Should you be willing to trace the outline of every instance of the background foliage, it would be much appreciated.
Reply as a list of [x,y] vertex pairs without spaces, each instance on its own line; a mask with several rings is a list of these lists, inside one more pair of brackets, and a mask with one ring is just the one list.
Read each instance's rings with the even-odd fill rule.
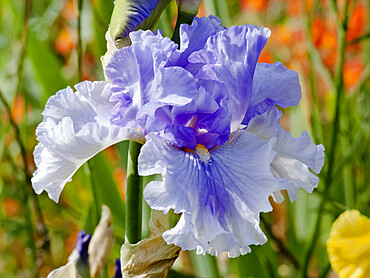
[[[198,16],[213,14],[222,17],[224,25],[245,24],[265,25],[272,30],[272,35],[260,58],[260,62],[280,61],[289,68],[298,71],[304,96],[298,107],[285,109],[282,121],[285,128],[298,137],[304,129],[309,131],[314,141],[326,146],[326,161],[317,190],[310,194],[300,190],[300,199],[293,203],[274,204],[274,212],[262,216],[262,226],[269,238],[267,245],[252,247],[252,253],[235,259],[224,257],[198,256],[191,252],[183,252],[170,275],[174,277],[335,277],[328,261],[325,244],[332,222],[344,210],[353,208],[370,217],[370,97],[369,88],[370,58],[369,25],[370,1],[362,0],[340,1],[294,0],[204,0]],[[99,0],[78,0],[82,5],[80,13],[74,0],[1,0],[0,5],[0,182],[0,277],[45,277],[53,269],[66,263],[67,258],[74,247],[78,231],[84,229],[92,233],[99,219],[101,204],[105,203],[111,208],[115,225],[116,243],[105,271],[105,277],[113,277],[114,258],[119,257],[119,250],[124,238],[124,212],[127,142],[123,142],[102,152],[81,168],[64,190],[57,205],[44,193],[37,197],[31,188],[30,177],[35,169],[32,154],[36,142],[34,129],[42,120],[41,113],[48,98],[62,88],[75,84],[80,78],[90,80],[104,80],[100,59],[106,50],[105,34],[113,7],[113,1]],[[165,35],[171,36],[177,13],[174,2],[165,11],[158,24]],[[148,234],[147,219],[143,219],[144,236]],[[144,215],[148,218],[148,208],[144,205]],[[82,58],[82,69],[78,68],[78,60]],[[79,40],[83,51],[77,51]],[[76,30],[81,21],[81,34]]]

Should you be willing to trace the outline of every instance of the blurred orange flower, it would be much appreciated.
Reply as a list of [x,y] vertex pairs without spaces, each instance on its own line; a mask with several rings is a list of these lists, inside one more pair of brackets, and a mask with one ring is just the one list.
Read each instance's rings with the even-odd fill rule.
[[248,10],[261,11],[266,10],[269,1],[267,0],[242,0],[240,3],[241,8],[244,10]]
[[15,123],[19,124],[23,122],[25,113],[25,104],[24,99],[22,95],[18,94],[15,98],[11,109],[11,116]]
[[114,180],[121,195],[121,197],[124,201],[126,198],[126,170],[121,167],[117,167],[114,169],[113,176]]
[[5,215],[10,218],[18,215],[20,210],[19,202],[16,199],[8,197],[8,198],[3,199],[2,204],[2,208]]
[[357,60],[353,60],[347,61],[344,65],[344,84],[346,88],[347,89],[353,86],[357,81],[363,71],[365,67],[364,63],[359,59],[355,59]]
[[73,49],[76,43],[77,38],[74,30],[67,27],[64,27],[60,32],[56,39],[55,44],[55,48],[58,53],[64,55],[70,53]]
[[198,11],[197,17],[200,17],[198,18],[205,16],[206,16],[204,5],[202,2],[201,4]]
[[69,0],[71,1],[68,1],[61,12],[62,16],[67,20],[70,20],[77,19],[78,15],[77,7],[76,6],[73,0]]
[[354,10],[349,20],[348,27],[348,29],[346,37],[347,40],[351,40],[358,37],[363,34],[365,29],[367,18],[366,12],[367,8],[363,5],[362,4],[358,4],[354,9]]
[[266,49],[263,50],[258,60],[259,63],[273,63],[275,60],[274,61],[273,57],[270,52]]
[[337,35],[336,26],[330,18],[324,18],[320,16],[316,16],[313,21],[311,26],[312,40],[315,46],[319,51],[322,57],[324,64],[329,67],[333,67],[336,63],[337,51]]

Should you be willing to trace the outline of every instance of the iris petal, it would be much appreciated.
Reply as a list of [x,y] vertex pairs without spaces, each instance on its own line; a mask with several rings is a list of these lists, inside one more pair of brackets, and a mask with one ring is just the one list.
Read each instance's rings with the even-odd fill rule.
[[[226,251],[231,256],[248,252],[250,244],[263,244],[266,239],[259,227],[259,213],[272,210],[268,197],[271,193],[280,190],[280,185],[270,172],[270,164],[276,153],[272,150],[275,140],[264,141],[254,134],[244,130],[235,132],[225,145],[216,147],[209,151],[210,160],[206,162],[195,153],[183,151],[164,142],[154,135],[147,135],[147,140],[141,151],[139,158],[139,175],[147,175],[161,173],[164,181],[149,182],[144,191],[144,198],[153,209],[162,210],[167,213],[169,209],[174,209],[175,213],[183,213],[182,219],[177,226],[163,235],[167,243],[173,243],[185,249],[194,249],[196,245],[200,253],[207,253],[219,254]],[[223,244],[225,240],[231,244]]]
[[124,126],[137,124],[147,132],[155,132],[166,127],[169,123],[157,117],[157,115],[165,114],[166,110],[173,107],[185,105],[197,96],[198,92],[194,77],[187,71],[180,67],[165,67],[169,57],[177,47],[174,43],[167,38],[163,38],[160,34],[155,34],[149,31],[140,31],[129,34],[132,40],[132,45],[118,51],[114,55],[106,69],[106,73],[108,77],[112,82],[112,91],[114,92],[110,100],[117,103],[112,113],[112,123],[120,126]]
[[232,112],[231,131],[237,130],[245,115],[251,98],[253,77],[258,58],[270,35],[270,30],[264,27],[258,28],[252,25],[246,25],[242,26],[233,26],[228,29],[220,31],[214,35],[209,37],[203,49],[193,53],[189,56],[189,61],[194,64],[204,64],[196,77],[200,79],[209,79],[224,82],[228,91],[229,103],[229,107]]
[[257,63],[257,64],[253,79],[253,90],[247,113],[243,121],[243,124],[248,124],[249,120],[257,114],[263,114],[271,105],[277,105],[284,108],[290,106],[296,106],[300,102],[301,96],[301,89],[297,72],[287,69],[282,63],[277,62],[273,64]]
[[[186,68],[189,63],[188,59],[190,55],[194,52],[199,50],[203,48],[207,40],[210,36],[215,34],[220,31],[226,29],[221,25],[221,21],[218,17],[210,15],[211,16],[199,18],[194,18],[192,25],[182,24],[180,27],[180,49],[174,53],[174,55],[170,59],[166,66],[180,66]],[[191,69],[187,68],[189,70],[192,72]]]
[[277,137],[277,141],[274,150],[278,153],[271,164],[271,170],[276,178],[280,178],[288,192],[289,197],[291,201],[298,199],[298,189],[302,188],[310,193],[315,189],[320,179],[310,172],[309,167],[316,173],[319,173],[324,163],[324,147],[321,145],[317,145],[312,142],[307,132],[305,130],[300,137],[294,138],[290,133],[283,129],[279,122],[282,114],[276,107],[272,106],[265,113],[252,118],[248,125],[247,130],[256,134],[266,141],[273,137]]
[[86,81],[76,85],[77,92],[75,94],[71,88],[68,88],[60,91],[49,99],[43,112],[44,118],[43,122],[39,125],[36,131],[37,139],[40,143],[36,147],[34,153],[35,162],[38,169],[35,172],[32,179],[32,186],[39,195],[43,190],[47,191],[50,198],[57,202],[64,186],[71,178],[80,166],[97,153],[109,146],[123,140],[131,139],[142,142],[145,140],[143,134],[131,128],[123,128],[110,125],[109,118],[113,104],[108,100],[111,94],[110,85],[106,82],[90,82]]

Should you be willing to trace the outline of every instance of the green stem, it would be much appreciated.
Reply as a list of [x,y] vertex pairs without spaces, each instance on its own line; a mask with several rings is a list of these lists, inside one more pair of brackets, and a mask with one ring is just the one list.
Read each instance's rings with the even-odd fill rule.
[[201,255],[197,255],[195,251],[191,251],[191,258],[195,271],[196,276],[199,277],[208,277],[219,278],[220,276],[216,257],[207,254],[203,256]]
[[[301,277],[307,277],[308,268],[312,256],[319,236],[325,205],[329,196],[329,189],[333,179],[335,156],[338,142],[340,115],[342,100],[344,93],[343,69],[345,57],[345,37],[347,29],[348,17],[348,2],[346,0],[344,10],[344,19],[338,24],[339,46],[339,58],[336,82],[335,81],[336,95],[336,103],[334,120],[333,122],[332,135],[330,147],[330,151],[328,157],[328,169],[325,181],[326,186],[324,189],[320,204],[318,210],[318,215],[315,222],[314,229],[305,254],[303,262],[303,268],[301,273]],[[338,13],[336,2],[333,1],[334,10]]]
[[271,225],[265,218],[262,214],[260,219],[263,226],[265,230],[269,237],[270,238],[275,242],[279,250],[279,253],[283,255],[284,257],[290,261],[295,269],[299,269],[300,267],[299,261],[298,261],[294,255],[284,243],[282,240],[280,240],[277,236],[276,237],[272,231]]
[[228,8],[227,1],[225,0],[204,0],[204,4],[206,9],[206,12],[222,18],[222,22],[224,26],[230,26],[231,24],[231,20]]
[[[323,142],[324,138],[323,137],[322,124],[320,109],[320,104],[317,92],[316,91],[316,75],[314,70],[314,66],[318,64],[322,64],[322,67],[326,69],[323,65],[321,59],[317,52],[317,51],[313,45],[311,40],[312,36],[311,27],[312,22],[310,13],[306,12],[304,15],[306,35],[306,41],[308,58],[309,66],[309,72],[308,77],[311,96],[312,106],[311,118],[312,124],[312,131],[314,138],[316,142]],[[329,73],[329,80],[333,80],[332,79]],[[323,76],[323,74],[320,75]]]
[[94,178],[94,160],[92,157],[87,163],[87,165],[89,173],[88,172],[89,175],[91,186],[93,201],[94,202],[93,207],[93,211],[95,215],[94,220],[93,220],[96,225],[99,223],[101,215],[101,206],[99,200],[99,196],[97,192],[97,186],[96,181]]
[[172,38],[172,42],[173,41],[180,46],[180,37],[179,33],[180,29],[180,25],[184,23],[187,24],[191,25],[195,16],[195,14],[191,14],[183,12],[179,10],[178,11],[178,16],[176,24]]
[[83,0],[79,0],[77,1],[78,9],[78,20],[77,24],[78,38],[77,52],[78,60],[78,82],[81,82],[82,80],[82,73],[83,51],[82,44],[81,25],[81,19]]
[[357,37],[356,38],[351,40],[346,43],[346,46],[351,46],[351,45],[359,43],[366,40],[370,39],[370,32],[367,33],[361,36]]
[[[1,90],[0,91],[0,100],[2,104],[3,104],[8,115],[10,124],[14,130],[15,134],[15,139],[20,147],[22,160],[23,162],[23,167],[25,182],[27,185],[28,192],[24,190],[20,190],[22,200],[25,205],[25,220],[27,224],[28,228],[28,237],[29,235],[28,243],[31,250],[34,261],[38,261],[44,263],[48,255],[51,259],[50,252],[50,239],[47,227],[46,227],[41,209],[36,194],[32,188],[31,178],[30,171],[28,166],[27,157],[27,153],[26,148],[23,142],[21,137],[21,133],[20,129],[18,125],[11,116],[11,109],[5,99]],[[40,249],[37,249],[34,239],[34,232],[36,228],[38,241],[40,245]],[[36,217],[37,224],[36,222],[35,228],[32,219],[32,208],[34,212]],[[36,269],[37,274],[39,274],[40,270],[37,266]]]
[[125,242],[132,244],[136,243],[141,240],[142,213],[142,180],[138,174],[138,157],[142,144],[132,141],[130,141],[128,157],[127,174],[126,204],[126,218],[125,225],[126,229]]
[[[147,238],[149,236],[150,232],[149,223],[151,216],[151,209],[148,204],[144,201],[145,202],[142,202],[143,215],[142,220],[142,236],[143,238]],[[144,187],[149,183],[152,181],[158,180],[158,179],[157,175],[150,175],[152,176],[147,176],[143,177],[143,187]]]
[[[45,262],[47,257],[49,257],[51,261],[50,250],[50,239],[48,230],[45,224],[38,199],[32,188],[30,170],[28,166],[26,147],[22,140],[20,128],[17,123],[15,123],[11,116],[11,109],[0,91],[1,102],[2,101],[7,111],[11,125],[15,131],[16,140],[20,147],[24,168],[23,167],[25,182],[29,191],[29,195],[26,190],[23,194],[23,199],[25,206],[25,217],[27,224],[29,227],[29,234],[30,240],[29,245],[32,251],[34,258],[34,262],[38,261],[39,263],[34,272],[36,272],[35,277],[40,273],[40,266]],[[25,0],[24,6],[25,6],[24,10],[23,31],[21,40],[22,44],[19,56],[17,71],[17,76],[15,90],[15,95],[20,92],[22,92],[23,73],[24,63],[29,33],[29,21],[32,9],[32,0]],[[37,248],[34,242],[34,230],[35,229],[40,246],[37,250]],[[32,213],[31,208],[34,212],[36,217],[36,226],[32,222]]]

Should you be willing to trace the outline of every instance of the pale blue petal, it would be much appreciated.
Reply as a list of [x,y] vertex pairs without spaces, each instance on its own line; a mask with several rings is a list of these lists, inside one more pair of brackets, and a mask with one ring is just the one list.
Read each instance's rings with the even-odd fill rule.
[[115,107],[112,112],[112,123],[119,126],[126,126],[139,127],[148,132],[158,131],[158,129],[162,129],[170,123],[156,117],[164,114],[171,107],[182,106],[190,102],[197,96],[198,92],[194,78],[189,72],[182,68],[178,67],[164,67],[170,55],[177,47],[174,43],[167,38],[163,38],[160,34],[154,34],[149,31],[140,31],[129,34],[133,44],[116,52],[110,61],[106,69],[106,75],[112,82],[112,88],[113,94],[110,100],[115,103]]
[[162,174],[163,180],[149,183],[144,190],[144,196],[151,208],[166,212],[170,209],[174,209],[175,213],[183,212],[183,217],[179,225],[165,233],[164,237],[168,243],[173,243],[185,249],[193,249],[196,245],[199,252],[217,253],[230,252],[229,255],[235,256],[249,251],[249,244],[263,244],[266,239],[259,227],[259,212],[268,212],[272,209],[268,199],[271,193],[280,190],[280,185],[270,172],[270,164],[276,153],[272,149],[275,139],[265,142],[257,136],[244,130],[234,133],[225,145],[210,149],[210,161],[201,160],[196,153],[183,151],[164,142],[154,135],[147,135],[147,140],[141,150],[139,158],[139,175]]
[[36,147],[34,153],[34,157],[37,168],[32,179],[32,184],[35,191],[39,194],[44,190],[47,191],[50,198],[57,202],[64,186],[71,178],[80,166],[97,153],[109,146],[120,141],[129,139],[142,142],[145,140],[143,134],[131,128],[123,128],[116,126],[111,126],[109,120],[110,112],[114,105],[109,101],[111,95],[110,84],[106,82],[90,82],[86,81],[76,85],[77,92],[75,94],[70,87],[60,91],[49,99],[43,112],[44,118],[43,122],[38,126],[36,131],[37,139],[40,143]]
[[300,137],[295,138],[280,125],[280,119],[282,114],[276,107],[272,106],[266,112],[251,119],[248,125],[247,130],[256,134],[266,141],[273,137],[277,137],[277,141],[274,150],[278,153],[271,164],[271,170],[276,178],[281,178],[282,183],[287,190],[291,201],[298,199],[298,189],[302,188],[310,193],[317,187],[319,180],[315,175],[310,172],[309,168],[318,174],[324,165],[324,148],[321,144],[317,145],[312,142],[308,134],[305,130]]
[[180,25],[180,49],[174,53],[170,59],[169,63],[166,65],[170,66],[177,65],[185,68],[189,64],[188,57],[194,52],[199,50],[203,48],[206,42],[209,37],[226,28],[221,25],[221,19],[215,16],[209,15],[211,16],[199,18],[195,17],[191,25],[185,24]]
[[277,105],[284,108],[290,106],[297,106],[301,99],[301,89],[297,72],[287,69],[282,63],[277,62],[273,64],[257,63],[255,73],[253,79],[253,87],[251,99],[246,115],[243,121],[243,124],[248,124],[249,120],[257,114],[262,114],[272,105]]
[[252,25],[245,25],[243,26],[234,26],[228,29],[221,31],[214,35],[209,37],[203,49],[194,53],[189,57],[189,61],[193,64],[204,64],[196,77],[200,79],[207,79],[220,81],[224,82],[228,90],[229,102],[229,107],[232,112],[231,132],[238,129],[247,111],[248,106],[251,100],[253,76],[258,58],[270,35],[270,30],[264,27],[258,28]]

